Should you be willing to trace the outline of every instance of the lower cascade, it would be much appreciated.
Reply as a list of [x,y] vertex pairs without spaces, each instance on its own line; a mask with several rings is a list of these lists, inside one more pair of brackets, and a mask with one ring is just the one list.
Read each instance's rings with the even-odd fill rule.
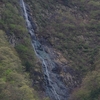
[[55,62],[52,60],[50,56],[43,47],[36,37],[34,31],[34,27],[32,19],[29,13],[28,14],[29,10],[26,5],[24,1],[22,0],[20,0],[20,4],[23,12],[23,15],[26,21],[27,28],[29,32],[32,39],[32,45],[34,49],[36,55],[41,61],[43,68],[44,77],[45,81],[45,90],[48,96],[53,100],[67,100],[68,96],[68,90],[59,78],[59,75],[56,73],[55,73],[52,71],[56,66]]

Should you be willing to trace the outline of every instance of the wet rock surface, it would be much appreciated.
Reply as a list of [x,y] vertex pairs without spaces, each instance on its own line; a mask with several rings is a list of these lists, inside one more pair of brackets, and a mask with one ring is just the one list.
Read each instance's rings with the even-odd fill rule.
[[45,90],[48,96],[53,100],[67,100],[68,96],[69,96],[69,92],[72,88],[76,86],[78,82],[74,80],[77,80],[74,77],[74,71],[68,66],[67,61],[61,54],[61,53],[50,47],[50,44],[48,47],[44,41],[44,39],[41,40],[41,44],[39,41],[36,37],[35,33],[34,32],[36,29],[36,27],[32,19],[30,11],[28,5],[25,4],[23,0],[21,0],[21,6],[23,10],[23,14],[26,21],[27,27],[29,31],[32,41],[32,45],[34,49],[35,53],[37,56],[41,61],[43,68],[44,77],[45,83],[44,81],[45,85]]
[[74,88],[79,86],[81,82],[81,76],[79,72],[75,70],[72,69],[69,65],[67,60],[63,57],[61,53],[53,48],[48,48],[45,44],[44,47],[45,48],[47,53],[50,55],[51,59],[55,62],[55,66],[52,70],[53,73],[59,74],[58,79],[62,81],[66,86],[69,92],[70,95],[71,92]]

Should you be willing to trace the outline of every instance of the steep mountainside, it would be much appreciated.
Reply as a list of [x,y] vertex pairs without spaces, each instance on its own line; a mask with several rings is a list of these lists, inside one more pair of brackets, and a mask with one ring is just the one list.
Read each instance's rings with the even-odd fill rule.
[[18,55],[14,49],[9,45],[6,39],[7,39],[7,37],[5,33],[1,30],[0,31],[0,100],[23,100],[21,99],[26,100],[37,100],[39,99],[35,96],[36,94],[33,90],[30,83],[29,76],[28,74],[23,72],[23,68],[25,67],[21,65],[21,61],[18,56]]
[[[100,1],[98,0],[80,0],[82,1],[74,0],[40,0],[42,1],[36,0],[26,0],[30,6],[34,22],[36,22],[37,28],[36,32],[38,37],[40,41],[43,45],[53,49],[53,54],[58,56],[55,57],[54,55],[54,59],[61,64],[60,73],[66,86],[71,88],[78,87],[78,89],[74,89],[73,96],[71,96],[71,100],[99,100],[100,92],[100,78],[99,76],[100,58],[99,54],[100,50]],[[93,86],[96,85],[97,87]],[[49,52],[49,50],[46,51]],[[63,67],[66,66],[68,67]]]
[[[34,51],[31,45],[31,41],[30,37],[26,28],[25,22],[22,15],[21,14],[20,2],[15,0],[1,0],[0,3],[0,100],[40,100],[45,100],[37,98],[43,94],[40,94],[38,95],[35,90],[41,90],[44,88],[41,86],[43,82],[42,81],[43,77],[42,79],[41,67],[39,65],[39,64],[41,65],[37,59],[34,54]],[[31,76],[31,81],[30,79]],[[33,88],[34,86],[34,90]],[[4,31],[6,32],[3,32]]]
[[[32,16],[35,23],[35,32],[36,36],[45,49],[47,53],[51,55],[53,60],[57,63],[57,68],[54,69],[53,72],[59,74],[60,78],[66,86],[70,91],[70,95],[69,100],[100,100],[100,1],[98,0],[41,0],[25,0],[29,7],[31,12],[30,15]],[[22,15],[22,12],[19,4],[19,0],[0,0],[0,57],[0,100],[39,100],[35,91],[44,91],[44,82],[42,70],[42,65],[35,55],[34,51],[31,45],[31,41],[30,37],[26,28],[26,24]],[[31,86],[30,83],[29,75],[32,80],[32,84],[34,91]],[[11,46],[6,42],[8,41],[11,45]],[[38,95],[41,96],[42,94]]]
[[37,35],[41,42],[45,45],[47,44],[58,50],[63,54],[66,59],[68,59],[70,64],[73,68],[81,71],[81,74],[84,74],[86,71],[94,69],[93,65],[95,60],[96,55],[98,55],[100,40],[99,42],[100,37],[99,33],[100,31],[99,27],[100,27],[99,15],[100,7],[99,8],[100,3],[98,0],[94,1],[94,0],[87,1],[83,0],[81,1],[73,0],[75,1],[62,0],[56,1],[58,0],[50,0],[52,1],[46,0],[41,0],[43,1],[35,0],[29,0],[30,2],[30,7],[32,7],[33,17],[38,27],[37,31]]

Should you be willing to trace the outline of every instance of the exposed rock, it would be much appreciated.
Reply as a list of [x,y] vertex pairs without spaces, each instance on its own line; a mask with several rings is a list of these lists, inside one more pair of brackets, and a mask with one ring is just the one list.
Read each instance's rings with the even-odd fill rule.
[[72,91],[70,90],[74,90],[72,89],[79,86],[81,82],[81,78],[80,77],[76,77],[76,76],[80,76],[78,72],[74,71],[73,69],[69,67],[68,62],[59,51],[54,49],[54,48],[46,46],[47,45],[42,46],[44,47],[46,51],[50,56],[53,61],[54,59],[54,61],[56,65],[57,66],[52,69],[53,73],[56,73],[60,75],[61,76],[57,78],[61,80],[65,83],[65,84],[67,88],[69,88],[70,93]]
[[17,36],[13,35],[15,34],[9,35],[7,33],[9,42],[14,48],[18,42],[18,38],[15,37]]

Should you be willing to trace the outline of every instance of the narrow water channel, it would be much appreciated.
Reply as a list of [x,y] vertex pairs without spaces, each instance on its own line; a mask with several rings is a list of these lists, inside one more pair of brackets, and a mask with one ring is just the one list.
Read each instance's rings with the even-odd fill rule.
[[34,30],[32,19],[30,15],[29,14],[29,10],[26,5],[24,1],[22,0],[20,0],[21,7],[23,12],[23,15],[26,21],[27,28],[29,32],[32,39],[32,45],[35,52],[36,56],[40,59],[43,66],[43,70],[45,82],[45,87],[46,91],[45,89],[47,95],[53,100],[67,100],[68,96],[68,92],[66,87],[65,86],[61,81],[59,78],[59,75],[58,74],[53,72],[52,69],[54,69],[56,66],[55,62],[50,58],[50,56],[45,50],[41,44],[38,40],[35,35]]

